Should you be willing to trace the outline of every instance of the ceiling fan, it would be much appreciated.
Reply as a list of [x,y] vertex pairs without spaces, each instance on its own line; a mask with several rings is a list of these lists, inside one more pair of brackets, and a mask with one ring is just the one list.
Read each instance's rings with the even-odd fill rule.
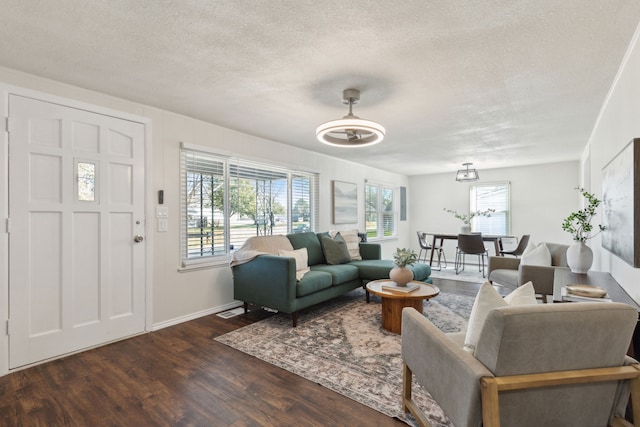
[[316,131],[316,135],[319,141],[329,145],[343,147],[360,147],[373,145],[381,142],[385,135],[385,128],[378,123],[355,116],[352,111],[352,106],[360,101],[360,91],[356,89],[347,89],[343,91],[343,98],[342,102],[349,105],[349,111],[347,115],[340,119],[327,122],[319,126]]

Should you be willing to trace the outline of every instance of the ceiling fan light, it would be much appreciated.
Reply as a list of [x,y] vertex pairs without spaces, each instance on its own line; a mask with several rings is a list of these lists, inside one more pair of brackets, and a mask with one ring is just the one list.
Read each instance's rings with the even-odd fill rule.
[[[351,117],[331,121],[321,124],[316,130],[316,134],[318,141],[328,145],[340,147],[359,147],[375,145],[383,140],[386,132],[383,126],[373,121]],[[351,134],[345,138],[340,138],[330,135],[333,133],[342,133],[346,135]],[[363,137],[354,138],[350,131],[355,131],[356,134],[367,135]]]
[[329,145],[339,147],[361,147],[375,145],[383,140],[386,132],[384,127],[378,123],[368,120],[360,118],[352,114],[352,105],[359,102],[360,92],[356,89],[347,89],[343,91],[343,103],[349,104],[349,113],[341,119],[330,121],[320,125],[316,130],[316,136],[319,142]]

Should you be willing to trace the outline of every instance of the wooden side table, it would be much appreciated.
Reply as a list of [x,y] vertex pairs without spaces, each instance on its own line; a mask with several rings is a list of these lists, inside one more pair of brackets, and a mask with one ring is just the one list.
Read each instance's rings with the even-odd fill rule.
[[402,311],[404,307],[412,307],[422,313],[423,309],[423,300],[432,298],[438,295],[440,291],[436,286],[422,282],[416,281],[410,282],[421,286],[417,289],[409,293],[397,292],[383,289],[382,286],[386,284],[393,284],[394,282],[387,279],[370,281],[366,286],[366,291],[381,297],[382,303],[382,327],[387,330],[394,333],[401,333]]

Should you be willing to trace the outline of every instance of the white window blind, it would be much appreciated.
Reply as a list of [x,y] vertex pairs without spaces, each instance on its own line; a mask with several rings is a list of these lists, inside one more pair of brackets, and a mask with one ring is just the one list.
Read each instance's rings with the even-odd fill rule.
[[286,234],[291,232],[312,231],[318,228],[318,174],[289,170],[282,167],[258,163],[242,159],[225,157],[199,150],[184,144],[181,151],[181,188],[182,193],[181,250],[183,267],[204,262],[217,256],[228,256],[232,250],[240,248],[249,237],[259,235]]
[[483,234],[506,235],[510,234],[510,183],[500,183],[474,184],[470,186],[470,207],[472,212],[479,211],[485,211],[491,208],[495,210],[490,217],[478,216],[473,219],[472,229]]

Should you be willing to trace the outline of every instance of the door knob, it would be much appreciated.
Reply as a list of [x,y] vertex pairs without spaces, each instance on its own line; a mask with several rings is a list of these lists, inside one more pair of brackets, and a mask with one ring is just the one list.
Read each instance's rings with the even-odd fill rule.
[[144,237],[140,235],[135,235],[133,241],[134,239],[134,242],[138,243],[143,241],[144,239]]

